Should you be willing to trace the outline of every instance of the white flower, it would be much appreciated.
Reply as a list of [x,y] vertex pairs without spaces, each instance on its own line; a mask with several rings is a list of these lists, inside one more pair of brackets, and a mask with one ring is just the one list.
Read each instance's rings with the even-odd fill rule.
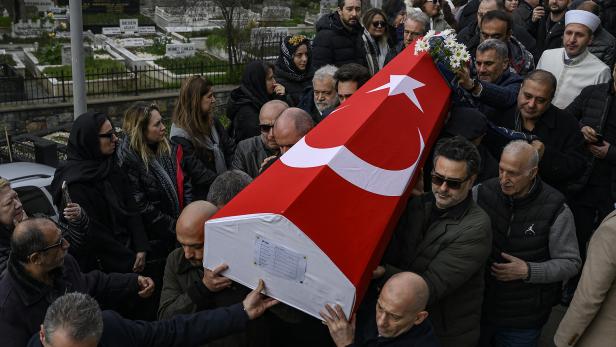
[[460,68],[461,64],[461,61],[457,58],[455,56],[451,56],[449,60],[450,60],[450,66],[454,69]]
[[429,47],[429,45],[425,39],[426,38],[417,40],[415,47],[415,55],[418,55],[419,53],[428,51]]
[[443,31],[442,30],[441,35],[447,38],[452,38],[453,36],[454,35],[450,35],[454,32],[452,29],[447,29]]
[[426,35],[425,35],[423,39],[427,42],[430,38],[434,37],[436,32],[433,30],[429,30]]
[[454,50],[456,49],[458,44],[454,37],[450,36],[446,38],[444,42],[446,48],[450,50]]
[[461,53],[460,59],[465,62],[470,60],[470,58],[471,58],[469,53],[465,50]]

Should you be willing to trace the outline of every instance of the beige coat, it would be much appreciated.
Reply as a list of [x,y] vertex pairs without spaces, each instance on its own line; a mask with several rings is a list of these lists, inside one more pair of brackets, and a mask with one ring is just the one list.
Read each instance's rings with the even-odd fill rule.
[[557,347],[572,346],[582,347],[586,346],[593,347],[605,347],[616,346],[616,210],[606,217],[591,239],[589,245],[587,258],[578,287],[570,306],[559,326],[554,338],[555,343]]

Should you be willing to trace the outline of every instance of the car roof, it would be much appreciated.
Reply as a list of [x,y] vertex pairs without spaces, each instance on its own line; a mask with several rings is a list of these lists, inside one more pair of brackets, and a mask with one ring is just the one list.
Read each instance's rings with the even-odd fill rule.
[[16,162],[14,163],[0,164],[0,176],[10,181],[13,188],[27,186],[45,187],[51,184],[54,176],[55,168],[45,165],[36,163],[24,162]]

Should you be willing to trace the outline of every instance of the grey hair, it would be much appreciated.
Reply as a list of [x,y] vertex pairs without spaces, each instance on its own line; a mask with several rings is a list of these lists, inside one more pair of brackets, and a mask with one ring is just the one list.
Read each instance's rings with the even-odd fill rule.
[[408,11],[407,14],[406,18],[405,23],[408,21],[412,21],[420,23],[424,27],[423,34],[427,33],[427,27],[428,29],[430,19],[429,18],[423,11]]
[[480,3],[484,3],[495,2],[497,5],[497,9],[501,11],[502,11],[505,9],[504,4],[504,0],[480,0]]
[[69,336],[76,341],[83,341],[89,338],[94,338],[99,341],[103,332],[103,324],[102,313],[98,304],[90,295],[74,292],[63,295],[56,300],[48,307],[43,323],[43,327],[45,334],[45,339],[47,343],[51,343],[49,338],[60,328],[64,328]]
[[503,42],[499,40],[495,39],[487,39],[480,44],[477,48],[477,52],[483,53],[489,50],[494,49],[499,57],[504,60],[508,60],[509,53],[507,45]]
[[336,66],[332,65],[325,65],[315,71],[313,78],[313,82],[315,80],[324,80],[330,77],[333,81],[334,86],[336,81],[334,77],[334,76],[336,72],[338,69]]
[[525,140],[516,140],[508,143],[503,149],[503,153],[508,153],[514,155],[514,156],[527,151],[531,151],[531,155],[529,160],[527,164],[527,168],[530,169],[537,167],[539,163],[539,156],[538,151]]
[[252,178],[247,174],[240,170],[231,170],[223,173],[216,178],[211,185],[206,200],[217,206],[225,205],[247,186],[252,182]]

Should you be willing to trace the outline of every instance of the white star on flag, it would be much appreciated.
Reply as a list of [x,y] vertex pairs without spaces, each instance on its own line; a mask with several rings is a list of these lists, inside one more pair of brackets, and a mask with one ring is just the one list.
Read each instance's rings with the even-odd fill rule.
[[418,81],[413,78],[406,75],[390,75],[390,82],[382,86],[367,92],[369,93],[389,88],[389,96],[397,95],[402,94],[406,95],[421,112],[424,112],[414,91],[414,90],[421,87],[426,85]]

